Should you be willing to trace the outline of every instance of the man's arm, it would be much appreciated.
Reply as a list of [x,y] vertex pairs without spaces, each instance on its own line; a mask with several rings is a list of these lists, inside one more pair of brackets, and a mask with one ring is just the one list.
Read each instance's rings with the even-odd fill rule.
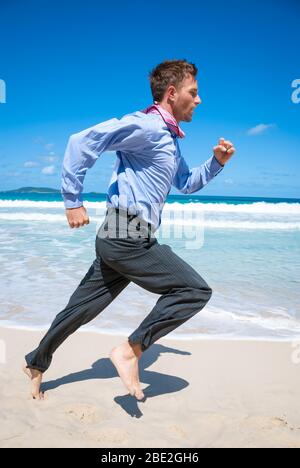
[[183,193],[188,194],[193,193],[202,189],[206,185],[218,174],[223,170],[225,164],[230,158],[234,154],[235,150],[230,142],[220,138],[218,145],[214,147],[214,155],[201,166],[190,169],[189,168],[184,158],[181,155],[178,168],[173,180],[173,185]]
[[141,126],[140,119],[134,116],[128,115],[119,120],[115,118],[106,121],[73,135],[69,138],[64,157],[62,169],[61,192],[64,202],[67,216],[70,227],[79,227],[89,222],[82,200],[83,184],[87,170],[93,166],[101,154],[105,151],[119,151],[135,152],[142,149],[146,143],[147,133],[146,129]]
[[92,167],[101,154],[105,151],[135,151],[142,148],[146,140],[146,130],[142,127],[138,118],[130,116],[126,116],[119,120],[115,118],[101,123],[76,134],[72,135],[69,139],[64,157],[62,171],[62,184],[61,191],[66,208],[76,208],[82,206],[82,195],[84,178],[87,170]]
[[184,158],[181,155],[179,164],[178,169],[173,180],[173,185],[181,192],[185,194],[190,194],[202,189],[207,183],[223,169],[223,167],[214,156],[209,159],[201,166],[190,169],[189,168]]

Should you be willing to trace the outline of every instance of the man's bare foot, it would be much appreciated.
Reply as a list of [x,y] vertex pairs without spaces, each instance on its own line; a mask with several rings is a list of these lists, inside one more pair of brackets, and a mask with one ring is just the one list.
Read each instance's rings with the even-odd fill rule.
[[23,370],[25,374],[29,377],[31,381],[31,385],[30,394],[33,399],[43,400],[44,398],[44,393],[40,391],[41,381],[42,383],[42,372],[39,371],[34,369],[28,368],[26,363],[23,366]]
[[139,345],[135,345],[131,346],[127,341],[112,349],[109,356],[112,362],[116,368],[121,379],[123,383],[128,390],[131,395],[134,396],[139,400],[141,400],[145,397],[140,385],[139,376],[138,360],[142,353],[141,349]]

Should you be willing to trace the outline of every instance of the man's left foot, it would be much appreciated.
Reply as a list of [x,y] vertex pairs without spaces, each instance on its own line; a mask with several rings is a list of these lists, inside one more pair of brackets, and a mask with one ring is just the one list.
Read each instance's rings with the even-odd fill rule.
[[30,378],[31,382],[31,388],[30,392],[32,399],[43,400],[45,399],[44,393],[40,391],[40,387],[42,382],[42,376],[43,376],[42,372],[34,369],[28,368],[26,363],[25,363],[22,368],[25,374]]

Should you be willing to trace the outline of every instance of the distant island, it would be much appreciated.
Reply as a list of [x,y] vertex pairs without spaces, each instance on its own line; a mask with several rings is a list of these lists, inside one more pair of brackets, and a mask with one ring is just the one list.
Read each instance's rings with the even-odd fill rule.
[[[30,193],[57,194],[61,194],[61,191],[57,189],[50,188],[44,187],[21,187],[21,188],[5,191],[1,191],[1,193],[9,194],[16,193]],[[93,195],[103,195],[103,193],[93,192],[89,192],[84,194]]]
[[23,187],[21,188],[7,191],[1,192],[4,193],[17,193],[15,192],[22,193],[60,193],[60,190],[50,188],[40,187]]

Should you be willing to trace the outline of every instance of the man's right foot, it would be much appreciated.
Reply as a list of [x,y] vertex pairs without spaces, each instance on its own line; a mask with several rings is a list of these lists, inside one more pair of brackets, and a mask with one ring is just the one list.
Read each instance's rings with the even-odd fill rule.
[[139,400],[143,400],[145,396],[141,388],[139,379],[138,364],[138,358],[133,351],[132,347],[126,342],[112,349],[110,353],[110,359],[114,365],[123,383],[128,390],[131,395],[136,397]]
[[39,371],[34,369],[28,368],[26,362],[23,366],[23,370],[26,375],[30,378],[31,382],[31,387],[30,392],[31,398],[41,400],[45,399],[44,398],[44,393],[40,391],[40,387],[42,382],[42,378],[43,374]]

